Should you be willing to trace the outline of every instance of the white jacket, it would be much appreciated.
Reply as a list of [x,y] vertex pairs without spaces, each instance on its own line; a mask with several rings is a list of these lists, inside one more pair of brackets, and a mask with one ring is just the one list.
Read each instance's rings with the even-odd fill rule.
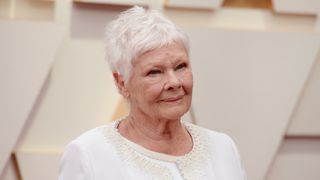
[[193,147],[191,151],[183,156],[173,156],[155,152],[147,149],[126,139],[120,135],[117,129],[120,119],[107,125],[93,129],[83,134],[68,145],[61,161],[59,180],[126,180],[130,179],[145,180],[153,179],[166,180],[174,179],[195,180],[246,180],[246,176],[240,160],[239,154],[235,145],[231,138],[224,134],[213,131],[185,122],[183,122],[192,137],[193,143]]

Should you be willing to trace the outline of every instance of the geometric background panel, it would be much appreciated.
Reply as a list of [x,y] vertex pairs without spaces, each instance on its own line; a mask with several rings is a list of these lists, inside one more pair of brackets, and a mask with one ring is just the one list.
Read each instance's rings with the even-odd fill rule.
[[102,125],[106,123],[110,120],[115,109],[115,105],[120,96],[117,92],[112,76],[107,64],[104,59],[104,45],[101,41],[89,40],[83,40],[81,41],[72,39],[65,41],[56,57],[55,63],[50,74],[50,80],[48,80],[48,87],[41,101],[41,104],[34,113],[31,126],[26,130],[19,147],[16,151],[21,152],[46,151],[52,149],[62,151],[66,144],[88,129]]
[[223,1],[224,0],[190,0],[186,1],[182,0],[168,0],[166,1],[165,2],[165,6],[169,7],[173,7],[178,8],[176,7],[183,8],[194,8],[211,9],[216,9],[220,7]]
[[9,12],[10,2],[6,0],[2,0],[1,2],[0,0],[0,18],[8,18],[9,16]]
[[284,13],[296,14],[300,14],[317,15],[317,14],[320,10],[320,1],[318,0],[277,0],[273,0],[273,5],[275,12]]
[[193,107],[196,120],[198,124],[211,129],[228,133],[235,140],[239,147],[249,179],[262,180],[265,176],[284,135],[292,113],[301,93],[304,84],[315,61],[320,41],[319,35],[314,34],[302,33],[264,32],[202,29],[188,29],[188,33],[191,40],[191,59],[194,76],[194,88]]
[[[196,28],[191,30],[191,55],[194,73],[194,95],[193,108],[185,117],[189,120],[211,129],[228,133],[237,142],[249,179],[258,180],[265,177],[269,180],[296,179],[319,179],[317,168],[319,164],[319,124],[317,107],[319,107],[319,73],[320,69],[315,57],[318,38],[316,34],[298,33],[291,32],[314,32],[320,29],[320,19],[313,15],[307,16],[289,12],[274,13],[269,9],[231,7],[227,2],[247,3],[252,5],[254,0],[224,0],[223,7],[215,8],[213,2],[217,0],[186,1],[174,0],[164,1],[104,0],[57,1],[51,1],[41,8],[36,2],[9,0],[0,1],[0,18],[53,20],[69,32],[58,49],[53,55],[54,65],[46,73],[35,75],[46,68],[38,68],[47,62],[47,57],[33,59],[26,55],[25,49],[34,56],[49,55],[55,42],[59,40],[51,30],[60,28],[56,27],[46,29],[38,26],[52,23],[27,22],[28,28],[15,28],[6,35],[0,33],[0,78],[1,82],[0,95],[0,122],[0,144],[0,160],[10,154],[4,151],[13,138],[19,141],[10,153],[14,152],[1,173],[0,179],[7,180],[29,179],[33,180],[54,179],[58,176],[59,160],[66,143],[88,129],[110,121],[118,102],[121,98],[114,85],[111,73],[104,60],[103,28],[107,22],[134,3],[141,2],[151,9],[157,9],[162,11],[178,24]],[[16,85],[19,93],[12,104],[18,106],[6,106],[11,93],[6,93],[11,85]],[[19,66],[8,66],[3,57],[7,54],[23,57],[8,64],[18,62]],[[28,112],[27,120],[23,122],[16,118],[2,118],[8,113],[21,117],[26,114],[22,112]],[[28,98],[33,100],[28,111],[23,111],[21,107],[30,102]],[[188,7],[188,3],[195,3],[203,7]],[[303,10],[312,0],[298,6]],[[33,84],[43,77],[41,87]],[[11,23],[22,24],[26,23],[10,19]],[[0,32],[6,31],[9,26],[1,27]],[[176,9],[170,2],[179,2]],[[38,88],[35,95],[28,92]],[[16,126],[17,119],[23,128]],[[18,30],[23,32],[11,37]],[[204,60],[205,68],[199,68]],[[262,0],[261,4],[272,0]],[[43,33],[51,33],[43,38]],[[32,81],[24,81],[32,76]],[[12,67],[20,69],[12,71]],[[12,94],[17,94],[13,88]],[[288,3],[299,1],[293,0]]]
[[118,5],[127,6],[134,5],[147,6],[147,1],[145,0],[72,0],[76,3],[84,3],[101,4],[107,4],[115,6]]
[[0,179],[3,180],[21,180],[20,176],[16,174],[19,174],[19,171],[17,170],[17,166],[16,166],[13,158],[11,157],[9,161],[7,163],[5,169],[4,167],[2,174],[1,172]]
[[272,166],[269,171],[268,175],[265,180],[300,180],[304,179],[309,180],[320,180],[320,172],[318,167],[320,167],[320,139],[307,139],[302,138],[298,139],[288,139],[286,138],[281,145],[278,153]]
[[19,151],[16,156],[19,163],[19,169],[23,180],[56,180],[58,179],[59,169],[59,164],[61,157],[61,152],[56,152],[51,150],[49,151]]
[[[91,39],[95,38],[101,41],[104,36],[104,28],[107,22],[109,22],[114,19],[118,16],[120,12],[124,11],[130,7],[126,6],[109,6],[105,4],[101,5],[86,3],[73,3],[73,9],[70,13],[70,34],[71,38],[76,39],[82,38]],[[94,19],[94,21],[91,20]]]
[[287,130],[287,135],[292,136],[320,136],[320,113],[319,109],[320,105],[320,98],[319,94],[320,90],[320,52],[318,57],[307,81],[299,102],[293,115],[291,121]]
[[53,62],[55,54],[61,42],[63,34],[61,26],[51,23],[22,22],[2,21],[0,24],[0,81],[1,85],[0,92],[0,119],[3,121],[0,121],[0,171],[1,173],[11,153],[15,146],[21,132],[46,78]]

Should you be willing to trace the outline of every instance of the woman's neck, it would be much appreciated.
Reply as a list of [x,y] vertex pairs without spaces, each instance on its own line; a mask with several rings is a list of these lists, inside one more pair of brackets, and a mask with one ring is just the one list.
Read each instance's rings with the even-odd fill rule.
[[180,119],[158,119],[152,118],[145,116],[133,115],[131,114],[119,124],[119,130],[120,134],[129,140],[134,142],[150,150],[162,153],[174,155],[182,155],[188,153],[192,148],[192,139],[190,135],[186,129],[181,123]]

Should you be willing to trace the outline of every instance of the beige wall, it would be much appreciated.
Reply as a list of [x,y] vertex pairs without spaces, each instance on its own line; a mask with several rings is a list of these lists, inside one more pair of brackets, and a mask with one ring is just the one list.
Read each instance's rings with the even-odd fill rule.
[[[195,119],[191,119],[189,113],[185,118],[203,126],[230,134],[237,143],[250,179],[282,180],[287,179],[320,179],[320,174],[317,169],[320,165],[320,115],[318,109],[320,102],[319,92],[320,88],[319,37],[319,19],[313,11],[310,16],[310,6],[304,4],[305,9],[299,10],[299,16],[288,5],[274,3],[281,10],[281,14],[260,9],[244,9],[220,7],[221,0],[211,1],[203,0],[202,3],[212,3],[209,7],[216,10],[208,10],[205,5],[193,11],[188,5],[196,2],[167,1],[167,6],[174,5],[175,8],[164,8],[161,0],[156,1],[140,1],[140,3],[161,11],[189,33],[191,41],[191,55],[195,78],[195,91],[193,105]],[[126,7],[72,3],[70,0],[58,0],[51,2],[31,3],[27,0],[16,1],[7,0],[0,3],[0,25],[7,27],[8,31],[0,27],[0,37],[13,37],[5,41],[0,41],[0,51],[6,50],[6,53],[0,52],[1,107],[6,107],[6,111],[0,111],[1,145],[0,158],[1,171],[0,180],[19,180],[19,173],[24,180],[57,179],[59,160],[64,147],[69,141],[90,128],[104,124],[109,121],[120,112],[125,112],[123,105],[118,106],[121,99],[114,86],[110,71],[104,59],[103,26]],[[29,49],[35,52],[22,57],[18,56]],[[15,154],[18,168],[14,166],[14,159],[10,159],[11,152]],[[40,33],[44,34],[40,41],[36,41]],[[22,40],[26,46],[17,46]],[[122,3],[133,3],[129,0],[123,0]],[[14,91],[21,96],[18,101]],[[39,62],[46,62],[44,66],[39,66]],[[7,83],[13,84],[8,88]],[[14,32],[22,36],[17,37]],[[5,103],[12,103],[11,107]]]

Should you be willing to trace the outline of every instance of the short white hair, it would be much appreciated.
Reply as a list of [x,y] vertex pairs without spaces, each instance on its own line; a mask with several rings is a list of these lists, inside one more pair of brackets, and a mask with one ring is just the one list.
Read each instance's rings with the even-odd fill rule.
[[122,12],[119,17],[108,24],[105,29],[106,43],[106,58],[111,68],[112,72],[115,72],[124,77],[125,83],[129,79],[132,67],[132,61],[148,51],[160,48],[171,43],[176,42],[181,43],[185,48],[187,53],[189,54],[189,41],[187,35],[171,21],[155,10],[147,10],[139,6],[135,6],[126,11]]

